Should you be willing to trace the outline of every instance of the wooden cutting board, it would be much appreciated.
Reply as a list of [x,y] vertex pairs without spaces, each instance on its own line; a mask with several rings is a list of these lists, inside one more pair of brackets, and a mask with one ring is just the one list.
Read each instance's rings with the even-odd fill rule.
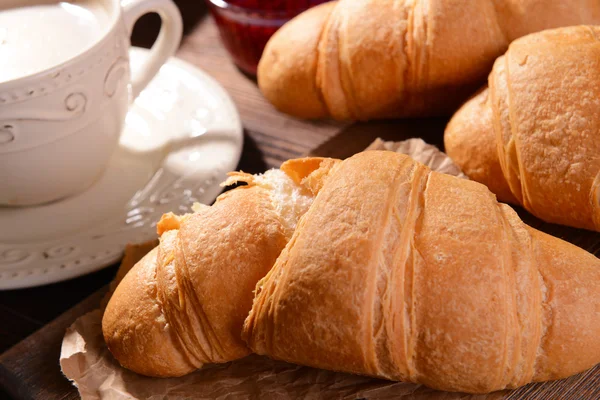
[[[68,311],[0,356],[0,384],[14,396],[18,398],[35,399],[75,399],[79,397],[76,390],[61,373],[58,361],[62,339],[66,329],[79,316],[98,307],[100,301],[107,289],[105,287]],[[411,120],[356,124],[346,127],[330,140],[310,152],[309,155],[345,158],[365,148],[378,136],[386,140],[402,140],[412,137],[420,137],[430,143],[442,148],[442,134],[446,119],[433,119],[425,120],[415,119]],[[517,390],[497,394],[493,398],[517,399],[600,399],[600,365],[595,368],[567,379],[559,381],[529,385]],[[595,254],[600,256],[600,234],[544,223],[522,210],[518,210],[519,214],[529,225],[575,244]],[[444,393],[440,392],[440,399],[445,397]]]

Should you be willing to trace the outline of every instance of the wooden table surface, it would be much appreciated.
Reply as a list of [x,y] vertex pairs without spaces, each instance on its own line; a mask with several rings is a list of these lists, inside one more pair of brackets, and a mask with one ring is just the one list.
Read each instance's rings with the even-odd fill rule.
[[[261,172],[270,167],[278,166],[282,161],[302,155],[336,133],[343,125],[331,121],[309,122],[292,119],[277,112],[261,95],[254,80],[241,73],[230,60],[220,41],[217,29],[202,0],[183,0],[177,2],[181,9],[185,27],[184,39],[177,56],[197,66],[211,75],[227,89],[238,108],[244,128],[244,149],[238,168],[251,173]],[[64,312],[104,286],[112,279],[116,271],[116,265],[80,278],[36,288],[6,291],[0,291],[0,353],[4,352]],[[147,47],[154,39],[158,19],[150,16],[137,24],[132,41],[136,45]],[[9,396],[0,388],[0,399]]]
[[[362,149],[376,136],[401,139],[408,134],[417,134],[432,144],[440,144],[444,121],[435,122],[432,129],[430,122],[411,120],[397,124],[385,121],[368,124],[347,125],[331,121],[310,122],[297,120],[279,113],[262,97],[254,81],[243,74],[232,64],[218,37],[218,33],[201,0],[178,0],[185,23],[185,37],[177,56],[199,67],[211,75],[227,89],[238,108],[244,128],[244,149],[238,168],[251,173],[261,172],[268,168],[277,166],[284,160],[305,154],[324,142],[329,141],[316,152],[321,155],[351,154]],[[95,307],[102,295],[99,291],[114,277],[116,265],[103,270],[73,280],[37,288],[0,292],[0,354],[0,399],[9,395],[2,391],[3,377],[17,377],[23,387],[37,383],[35,394],[32,390],[18,391],[19,397],[72,399],[77,397],[76,391],[60,374],[58,367],[59,344],[65,328],[73,322],[73,316]],[[505,399],[534,399],[600,399],[600,365],[596,368],[563,381],[529,385],[518,390],[501,394]],[[548,233],[561,237],[595,254],[600,254],[600,235],[584,231],[543,223],[522,210],[517,210],[525,222]],[[157,23],[156,18],[149,17],[139,23],[134,33],[133,44],[146,46],[152,42]],[[16,355],[28,353],[28,362],[15,362]],[[47,369],[52,371],[50,376],[30,372]],[[75,309],[55,320],[60,314],[76,305]],[[22,341],[42,326],[44,329]],[[55,360],[56,364],[48,366],[46,360]]]

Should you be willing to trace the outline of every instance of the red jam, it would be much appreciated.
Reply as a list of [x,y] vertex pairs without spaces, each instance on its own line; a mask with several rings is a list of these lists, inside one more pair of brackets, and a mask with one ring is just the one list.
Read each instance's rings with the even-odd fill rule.
[[207,0],[212,14],[218,26],[222,40],[238,67],[249,74],[256,75],[256,69],[266,43],[276,30],[290,19],[306,9],[329,0],[231,0],[227,1],[219,0]]

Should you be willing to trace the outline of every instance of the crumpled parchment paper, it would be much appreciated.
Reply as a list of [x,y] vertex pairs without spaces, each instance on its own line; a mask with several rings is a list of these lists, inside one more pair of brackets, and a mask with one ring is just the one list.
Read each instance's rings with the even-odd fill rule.
[[376,139],[366,150],[387,150],[409,155],[415,160],[424,164],[434,171],[456,176],[461,178],[468,179],[467,177],[453,161],[446,154],[442,152],[436,147],[425,142],[421,139],[417,138],[410,139],[398,142],[384,141],[380,139]]
[[[60,361],[63,373],[77,386],[83,399],[220,399],[429,399],[500,399],[503,393],[476,396],[435,391],[424,386],[398,382],[390,382],[371,378],[304,367],[273,360],[255,354],[227,364],[210,365],[184,377],[164,379],[151,378],[138,375],[121,367],[111,355],[104,342],[101,330],[102,311],[100,309],[80,317],[67,331],[63,340]],[[401,142],[384,142],[377,139],[368,149],[385,149],[407,154],[437,171],[464,177],[460,170],[445,154],[420,139],[411,139]],[[137,248],[135,256],[132,249],[122,266],[123,271],[127,270],[145,253]]]

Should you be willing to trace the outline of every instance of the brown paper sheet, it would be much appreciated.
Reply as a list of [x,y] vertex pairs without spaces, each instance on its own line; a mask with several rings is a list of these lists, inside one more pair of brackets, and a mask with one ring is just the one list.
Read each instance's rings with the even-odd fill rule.
[[[101,326],[102,310],[96,310],[79,318],[68,330],[63,340],[60,361],[63,373],[78,387],[81,397],[86,400],[103,399],[214,399],[382,399],[498,399],[502,397],[501,393],[477,396],[435,391],[420,385],[382,380],[297,366],[255,355],[225,364],[207,366],[185,377],[164,379],[150,378],[138,375],[119,366],[108,350],[102,337]],[[419,139],[411,139],[406,141],[394,143],[377,140],[368,149],[386,149],[407,154],[437,171],[464,177],[460,171],[443,152]],[[126,258],[129,266],[143,256],[144,252],[132,249]]]

